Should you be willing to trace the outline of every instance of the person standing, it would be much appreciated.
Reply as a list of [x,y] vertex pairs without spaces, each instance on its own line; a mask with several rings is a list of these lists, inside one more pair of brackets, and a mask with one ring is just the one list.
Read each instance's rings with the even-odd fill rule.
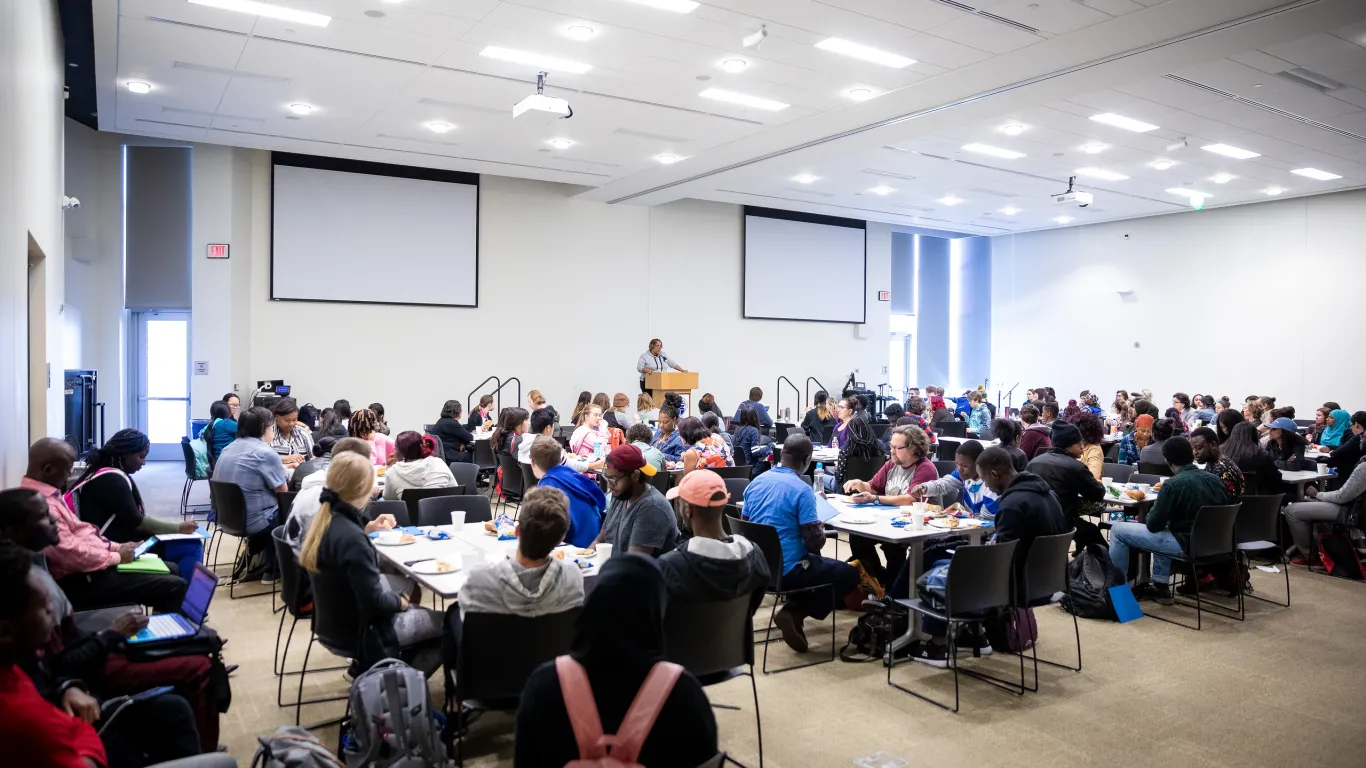
[[650,341],[647,352],[640,355],[636,367],[639,374],[641,392],[646,392],[645,380],[647,373],[665,371],[670,369],[682,372],[687,372],[673,360],[663,353],[662,341],[657,338]]

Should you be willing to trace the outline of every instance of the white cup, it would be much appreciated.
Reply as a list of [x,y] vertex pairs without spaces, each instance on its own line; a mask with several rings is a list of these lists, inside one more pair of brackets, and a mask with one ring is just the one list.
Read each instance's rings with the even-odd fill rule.
[[608,543],[599,543],[596,548],[597,557],[604,562],[611,557],[612,551],[612,544]]
[[465,519],[465,511],[451,511],[451,526],[457,530],[464,525]]
[[1329,475],[1329,468],[1328,464],[1324,463],[1319,463],[1316,468],[1319,475]]
[[923,502],[914,502],[910,505],[912,513],[919,517],[923,517],[926,510],[926,504]]
[[482,551],[475,551],[471,552],[465,552],[461,553],[461,567],[467,572],[475,568],[480,567],[485,563],[485,553]]
[[913,510],[911,524],[912,530],[923,530],[925,524],[924,519],[924,513],[923,508],[920,510]]

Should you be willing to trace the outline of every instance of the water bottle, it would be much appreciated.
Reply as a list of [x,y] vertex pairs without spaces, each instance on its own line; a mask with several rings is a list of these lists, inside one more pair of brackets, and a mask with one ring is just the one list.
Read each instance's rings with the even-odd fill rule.
[[604,447],[602,442],[598,441],[595,445],[594,449],[594,453],[595,459],[600,460],[604,458]]
[[823,463],[818,462],[814,471],[813,480],[813,489],[817,496],[825,496],[825,486],[824,481],[825,473],[823,467]]

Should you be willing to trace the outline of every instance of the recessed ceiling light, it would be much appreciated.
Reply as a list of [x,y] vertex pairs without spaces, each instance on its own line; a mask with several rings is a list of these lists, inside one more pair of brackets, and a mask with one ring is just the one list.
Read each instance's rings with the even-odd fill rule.
[[1218,173],[1210,177],[1210,181],[1211,181],[1217,184],[1223,184],[1227,183],[1235,178],[1233,175],[1226,173]]
[[586,41],[593,37],[595,30],[590,26],[578,24],[566,27],[562,32],[568,38],[579,41]]
[[679,13],[690,13],[701,4],[692,0],[628,0],[631,2],[663,10]]
[[662,164],[671,164],[676,162],[681,159],[675,155],[666,153],[655,156],[655,160]]
[[1026,156],[1025,153],[978,143],[971,143],[962,146],[960,149],[971,152],[1006,159],[1018,159]]
[[880,185],[870,189],[870,192],[877,195],[884,196],[896,191],[895,189],[885,185]]
[[1343,178],[1340,175],[1310,167],[1291,170],[1292,173],[1313,179],[1323,181],[1333,180]]
[[1007,206],[999,210],[1000,212],[1008,216],[1013,216],[1021,212],[1021,209],[1014,206]]
[[1076,168],[1075,175],[1111,181],[1120,181],[1127,180],[1129,177],[1125,175],[1104,169],[1092,167]]
[[810,174],[805,173],[792,177],[792,181],[803,184],[809,184],[820,179],[820,177]]
[[1207,198],[1213,196],[1208,193],[1202,191],[1177,187],[1179,188],[1169,188],[1165,190],[1167,193],[1188,198]]
[[904,68],[917,62],[916,60],[838,38],[829,38],[816,44],[817,48],[886,66],[894,68]]
[[1277,186],[1271,186],[1262,191],[1269,196],[1274,196],[1282,194],[1285,190],[1281,187]]
[[1023,124],[1011,122],[1003,126],[999,130],[1009,136],[1017,136],[1024,132],[1027,128]]
[[862,101],[872,98],[875,94],[873,90],[868,88],[859,87],[848,90],[846,94],[848,97],[856,101]]
[[1216,154],[1236,159],[1248,159],[1260,156],[1259,153],[1220,143],[1202,146],[1202,149]]
[[518,51],[489,45],[480,52],[481,56],[509,62],[533,66],[552,71],[560,71],[581,74],[585,73],[592,69],[591,65],[532,52]]
[[563,138],[558,138],[549,140],[549,144],[556,149],[563,150],[573,146],[574,142],[571,140]]
[[1158,160],[1150,163],[1150,167],[1157,170],[1166,170],[1171,168],[1174,164],[1172,161],[1166,160]]
[[1159,126],[1151,124],[1121,115],[1113,113],[1101,113],[1090,117],[1090,120],[1135,132],[1145,132],[1156,130]]
[[320,27],[327,27],[331,20],[330,16],[249,0],[188,0],[193,4],[233,11]]
[[954,206],[966,201],[951,194],[944,196],[936,201],[946,206]]
[[742,59],[729,59],[722,62],[720,66],[725,71],[729,73],[739,73],[745,70],[749,63]]
[[427,127],[434,132],[441,134],[446,133],[454,129],[454,125],[441,121],[434,121],[427,124]]
[[306,116],[310,114],[315,109],[312,105],[305,103],[293,103],[288,106],[290,111],[297,115]]
[[148,93],[152,90],[152,86],[146,82],[136,81],[131,81],[126,84],[127,89],[131,92],[137,94],[144,94]]
[[1059,224],[1066,224],[1072,221],[1073,219],[1072,217],[1064,215],[1054,217],[1053,221]]
[[778,111],[788,108],[789,104],[754,96],[712,88],[699,93],[700,97],[770,111]]
[[1089,143],[1079,148],[1084,152],[1090,154],[1097,154],[1104,151],[1106,149],[1106,145],[1101,143]]

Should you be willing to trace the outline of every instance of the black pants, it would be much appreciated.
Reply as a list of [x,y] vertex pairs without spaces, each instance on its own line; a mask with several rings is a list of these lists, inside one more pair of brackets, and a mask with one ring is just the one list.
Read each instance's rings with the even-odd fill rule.
[[[445,683],[449,687],[458,667],[459,651],[459,645],[462,629],[462,621],[459,604],[454,602],[447,608],[445,616],[446,627],[441,638],[443,663],[446,674]],[[448,690],[448,694],[452,692]]]
[[144,701],[127,705],[113,714],[113,718],[100,735],[106,750],[109,768],[137,768],[200,754],[199,738],[191,705],[178,695],[167,694]]
[[892,544],[884,542],[879,545],[886,559],[885,568],[877,553],[878,541],[858,535],[851,535],[848,540],[853,559],[858,559],[865,569],[885,588],[889,587],[892,581],[902,570],[907,560],[907,546]]
[[158,614],[178,611],[182,604],[187,584],[180,576],[176,564],[167,562],[171,574],[161,575],[137,573],[119,573],[114,566],[92,573],[72,574],[57,580],[76,611],[132,604],[151,606]]
[[829,588],[824,588],[788,596],[787,601],[790,608],[801,615],[819,620],[825,618],[834,607],[842,603],[844,596],[856,587],[859,581],[858,570],[847,563],[837,560],[808,554],[807,558],[799,563],[793,570],[783,575],[782,584],[783,591],[833,583],[835,587],[833,599]]
[[[640,391],[643,393],[647,391],[645,379],[641,378],[640,381]],[[657,406],[662,404],[656,404]]]

